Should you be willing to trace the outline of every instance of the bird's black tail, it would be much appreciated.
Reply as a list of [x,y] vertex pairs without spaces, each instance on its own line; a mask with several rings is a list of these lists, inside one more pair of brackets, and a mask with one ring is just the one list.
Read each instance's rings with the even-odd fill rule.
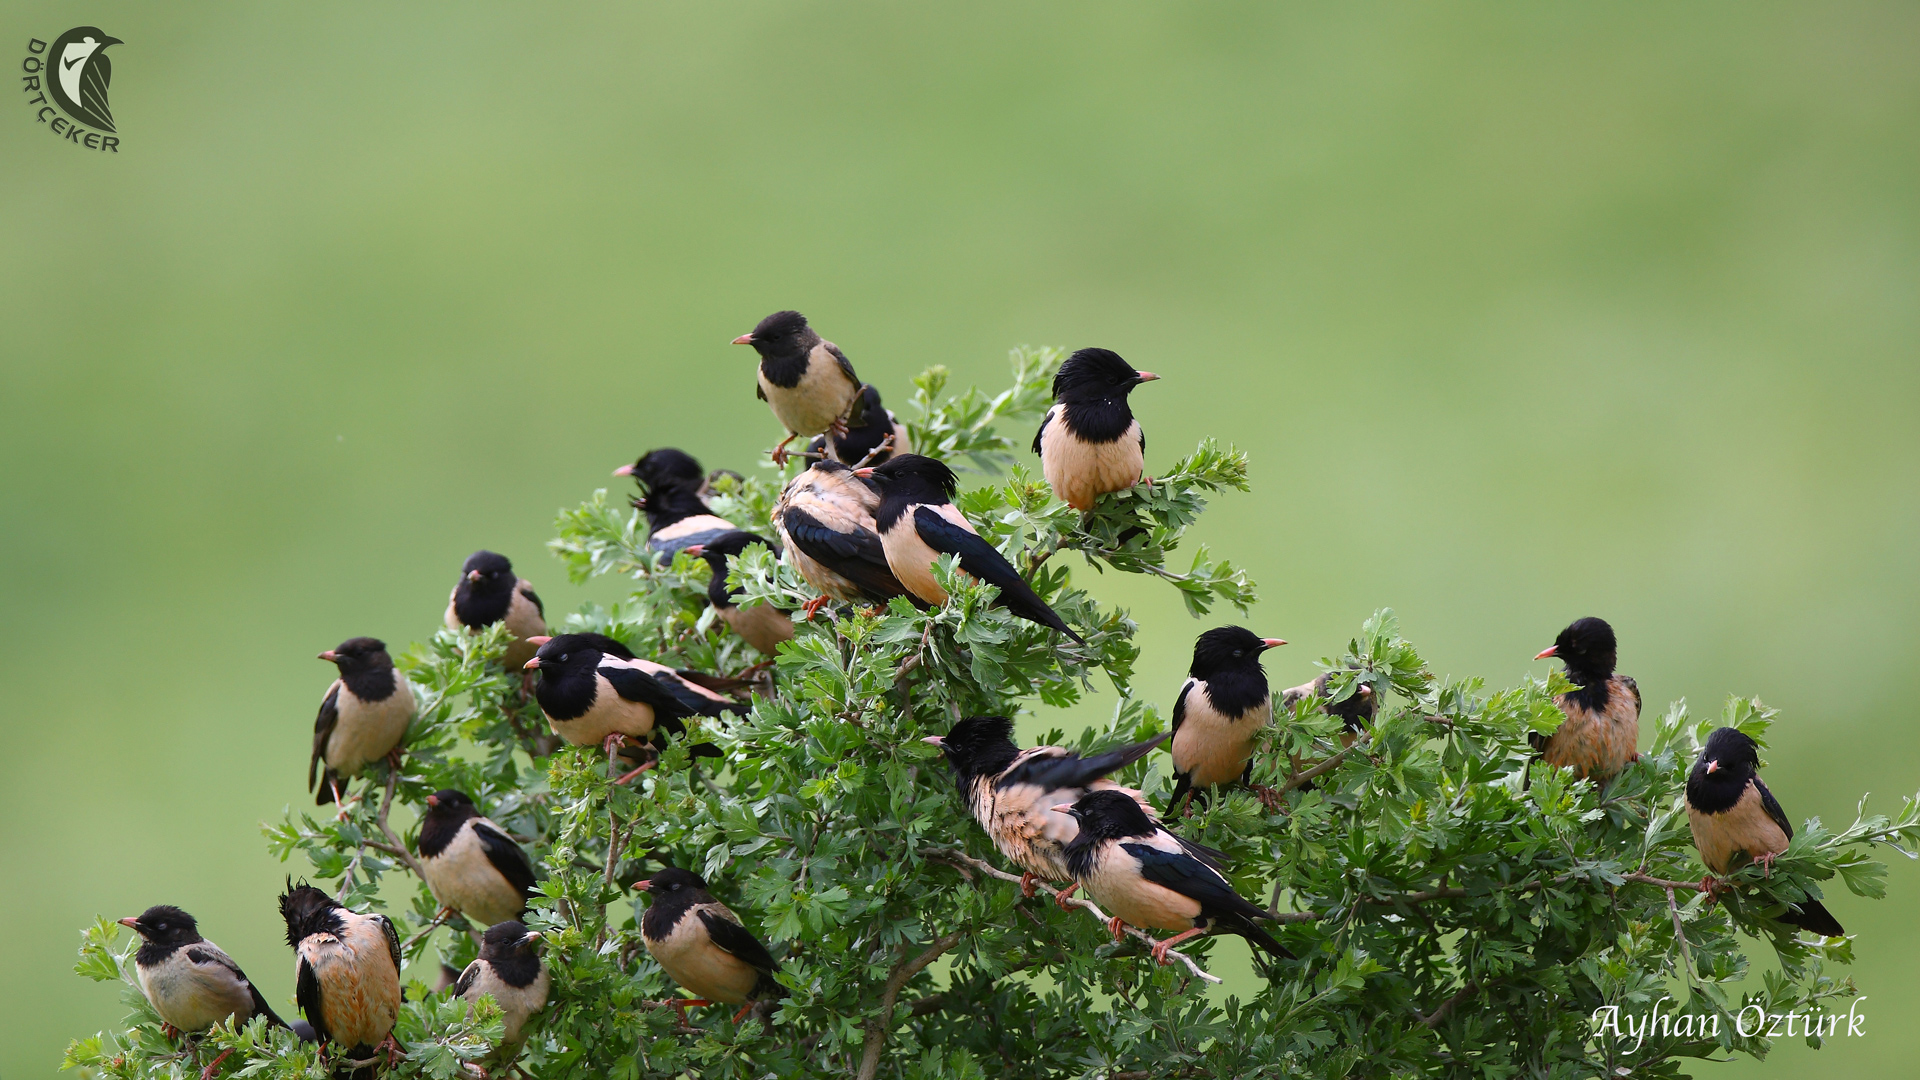
[[1144,741],[1120,747],[1109,751],[1081,758],[1070,776],[1061,778],[1060,786],[1084,787],[1139,760],[1171,737],[1171,732],[1165,732]]
[[1175,773],[1175,785],[1170,795],[1163,816],[1171,816],[1183,810],[1182,801],[1190,794],[1192,798],[1192,807],[1197,808],[1204,807],[1207,802],[1207,792],[1193,786],[1189,774]]
[[1085,639],[1072,630],[1056,612],[1028,587],[1024,596],[1008,595],[1012,590],[1003,587],[1000,599],[1003,606],[1017,616],[1061,632],[1077,644],[1085,645]]
[[1831,937],[1844,936],[1845,931],[1837,920],[1820,901],[1809,898],[1800,902],[1796,912],[1791,906],[1781,917],[1781,921],[1822,936]]
[[316,806],[325,806],[335,802],[334,792],[336,788],[344,789],[347,783],[333,768],[327,768],[321,777],[316,793]]
[[1270,955],[1278,959],[1295,960],[1296,956],[1263,928],[1249,918],[1235,918],[1230,920],[1222,920],[1222,928],[1238,934]]
[[263,1015],[267,1018],[269,1027],[288,1027],[285,1021],[277,1015],[255,985],[254,987],[249,980],[249,990],[252,996],[253,1011],[255,1015]]

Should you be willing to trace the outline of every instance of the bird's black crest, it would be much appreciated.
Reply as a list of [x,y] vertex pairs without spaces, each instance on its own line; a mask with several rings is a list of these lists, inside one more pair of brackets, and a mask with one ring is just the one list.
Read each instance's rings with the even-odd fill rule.
[[480,550],[472,554],[463,564],[462,575],[469,574],[477,570],[481,573],[483,581],[497,575],[512,575],[512,564],[508,558],[492,551]]
[[746,548],[755,544],[760,544],[773,550],[775,545],[765,537],[745,530],[733,530],[703,544],[703,556],[716,565],[721,565],[714,560],[734,557],[743,552]]
[[[1752,739],[1734,728],[1722,727],[1711,733],[1689,774],[1686,789],[1687,800],[1695,809],[1705,813],[1720,813],[1734,806],[1758,773],[1758,748]],[[1709,763],[1716,763],[1716,767],[1709,773]]]
[[615,656],[627,660],[637,659],[635,655],[626,645],[607,635],[596,633],[573,633],[555,636],[540,647],[536,654],[544,664],[548,661],[559,661],[564,655],[570,662],[577,654],[592,652]]
[[1104,397],[1129,391],[1139,383],[1139,372],[1115,352],[1103,348],[1086,348],[1077,351],[1062,364],[1053,381],[1053,392],[1056,400],[1064,402]]
[[1132,796],[1125,792],[1111,789],[1090,792],[1074,804],[1073,813],[1078,818],[1081,835],[1099,839],[1113,839],[1154,835],[1158,827],[1146,814]]
[[1614,631],[1605,620],[1595,617],[1585,617],[1574,622],[1560,632],[1555,641],[1556,656],[1564,662],[1568,679],[1577,685],[1588,686],[1605,681],[1613,674],[1617,661],[1617,649]]
[[937,503],[950,501],[957,488],[958,478],[945,463],[921,455],[910,454],[896,456],[873,470],[874,487],[884,496],[904,496],[915,502]]
[[1266,648],[1264,640],[1243,627],[1229,625],[1211,629],[1201,634],[1196,641],[1189,674],[1195,678],[1210,679],[1225,671],[1248,668],[1259,669],[1259,658]]
[[[749,343],[764,360],[796,360],[805,356],[820,339],[802,314],[796,311],[787,310],[776,312],[762,319],[752,332]],[[790,374],[797,381],[799,373],[796,369]],[[783,377],[779,382],[783,385],[789,385]]]
[[976,776],[997,774],[1005,770],[1019,754],[1019,748],[1013,739],[1014,724],[1010,718],[996,716],[978,716],[961,719],[942,740],[941,747],[958,780],[964,782]]
[[633,467],[632,475],[637,484],[648,490],[670,486],[685,486],[697,489],[705,483],[706,477],[701,464],[690,455],[676,448],[667,447],[650,450],[637,459]]
[[771,341],[800,334],[809,329],[808,321],[802,313],[794,310],[784,310],[772,313],[761,320],[755,327],[751,336],[757,341]]
[[295,885],[289,876],[286,890],[279,898],[280,911],[287,928],[287,940],[290,947],[297,948],[301,941],[316,933],[339,934],[344,928],[344,922],[339,915],[340,905],[323,891],[304,882]]
[[418,840],[418,851],[424,857],[436,857],[449,846],[467,819],[478,816],[478,810],[469,796],[456,789],[443,789],[434,793],[431,803],[422,815]]

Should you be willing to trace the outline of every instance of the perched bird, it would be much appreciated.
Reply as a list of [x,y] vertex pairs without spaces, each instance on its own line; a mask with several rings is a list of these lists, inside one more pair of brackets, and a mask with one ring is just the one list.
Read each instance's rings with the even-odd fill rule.
[[1096,790],[1072,804],[1053,807],[1076,818],[1080,832],[1064,849],[1068,870],[1094,901],[1111,913],[1109,929],[1117,942],[1123,925],[1178,932],[1172,937],[1159,941],[1150,950],[1157,963],[1167,963],[1167,951],[1183,940],[1218,929],[1237,934],[1277,957],[1292,959],[1293,955],[1256,923],[1273,918],[1268,912],[1237,894],[1215,864],[1156,822],[1124,791]]
[[1616,641],[1613,629],[1602,619],[1587,616],[1572,623],[1557,636],[1555,644],[1537,654],[1536,660],[1556,657],[1564,661],[1567,677],[1577,688],[1554,699],[1566,718],[1551,737],[1530,733],[1530,740],[1546,763],[1557,768],[1572,768],[1577,776],[1605,783],[1638,758],[1636,748],[1641,697],[1634,679],[1615,673]]
[[550,975],[534,944],[543,937],[539,931],[531,931],[518,920],[505,920],[490,926],[483,935],[479,956],[467,966],[453,986],[454,994],[472,1003],[485,994],[491,995],[504,1013],[504,1044],[519,1044],[527,1017],[544,1007],[549,995]]
[[705,543],[736,527],[731,523],[713,514],[704,499],[708,480],[697,460],[677,449],[663,448],[647,452],[632,465],[615,470],[615,475],[632,475],[641,489],[642,495],[631,502],[645,514],[649,530],[647,548],[670,556],[689,546]]
[[905,425],[900,423],[894,414],[883,406],[878,390],[869,383],[862,387],[858,409],[865,423],[849,429],[845,435],[837,435],[830,431],[815,438],[808,446],[807,455],[814,460],[829,458],[853,467],[882,463],[895,454],[912,452],[910,435]]
[[456,911],[480,926],[489,926],[520,917],[536,880],[529,856],[499,826],[480,814],[469,796],[455,789],[444,789],[426,797],[427,809],[421,820],[417,846],[421,870],[434,896],[447,911]]
[[689,871],[668,866],[633,887],[649,893],[653,900],[641,921],[641,933],[646,949],[677,984],[698,996],[676,1002],[684,1026],[685,1007],[719,1003],[744,1005],[734,1017],[736,1024],[759,1002],[785,997],[786,990],[772,977],[780,966],[764,946],[727,907],[711,895],[703,878]]
[[1160,378],[1154,373],[1137,371],[1115,352],[1098,347],[1078,350],[1061,365],[1052,384],[1056,404],[1045,414],[1031,446],[1041,458],[1043,474],[1057,497],[1079,511],[1090,510],[1099,495],[1129,489],[1142,480],[1144,463],[1144,433],[1129,408],[1128,395],[1137,385]]
[[873,517],[881,502],[878,494],[842,462],[821,459],[795,477],[783,491],[772,512],[772,521],[783,543],[786,557],[820,595],[802,608],[808,620],[829,600],[884,605],[894,596],[912,596],[891,569]]
[[502,659],[509,671],[520,670],[532,656],[536,648],[528,639],[546,634],[543,605],[529,583],[514,574],[511,563],[505,556],[484,550],[473,553],[463,566],[461,580],[453,591],[443,620],[449,629],[457,630],[464,626],[476,632],[502,620],[514,638]]
[[[1139,760],[1167,738],[1166,734],[1085,758],[1059,746],[1038,746],[1023,751],[1012,741],[1013,721],[1004,717],[976,716],[959,720],[946,736],[928,736],[921,741],[941,748],[968,809],[1002,853],[1023,870],[1021,885],[1024,896],[1032,897],[1036,880],[1070,881],[1063,850],[1079,831],[1074,819],[1051,808],[1071,803],[1093,790],[1116,790],[1140,801],[1140,792],[1105,779],[1107,775]],[[1055,898],[1061,908],[1077,885],[1070,885]]]
[[[286,1026],[239,967],[221,948],[200,936],[195,918],[178,907],[157,904],[136,917],[121,918],[118,922],[137,931],[144,941],[133,958],[141,991],[174,1035],[187,1031],[197,1031],[232,1017],[241,1025],[255,1015],[264,1015],[271,1026]],[[208,1077],[227,1055],[223,1053],[206,1070]]]
[[896,456],[880,466],[855,470],[856,477],[871,478],[882,499],[874,517],[890,569],[912,595],[929,604],[943,604],[947,597],[930,570],[941,554],[957,554],[961,570],[1001,590],[997,601],[1015,615],[1063,633],[1078,644],[1085,642],[1043,601],[1008,562],[950,502],[958,481],[951,469],[935,459],[910,454]]
[[840,435],[867,422],[859,409],[862,384],[844,353],[834,344],[821,338],[798,311],[781,311],[765,317],[751,333],[735,338],[732,343],[751,345],[759,355],[757,395],[768,404],[789,435],[773,451],[775,461],[784,464],[787,444],[797,437],[817,435],[833,430]]
[[289,944],[297,954],[296,1001],[320,1040],[336,1042],[355,1058],[366,1058],[377,1046],[398,1052],[391,1033],[400,1007],[401,946],[393,925],[384,915],[355,913],[336,902],[324,892],[304,883],[296,886],[290,881],[279,902]]
[[410,684],[397,673],[382,641],[369,637],[356,637],[318,655],[319,659],[335,663],[340,675],[330,686],[317,714],[308,781],[310,792],[315,790],[316,774],[324,763],[324,779],[317,791],[316,806],[337,802],[348,779],[370,763],[387,756],[391,767],[398,767],[400,742],[417,708]]
[[794,623],[786,612],[769,604],[762,603],[743,608],[736,605],[734,599],[739,590],[730,588],[727,583],[728,561],[755,543],[774,551],[779,550],[765,538],[753,533],[735,530],[723,534],[710,541],[685,549],[691,554],[705,559],[713,571],[707,591],[709,600],[729,628],[760,652],[770,656],[775,655],[779,644],[795,637]]
[[1189,675],[1173,706],[1171,756],[1176,784],[1168,804],[1171,812],[1192,789],[1216,786],[1244,779],[1250,770],[1256,738],[1271,721],[1272,705],[1267,679],[1260,659],[1265,650],[1287,644],[1282,638],[1261,638],[1239,626],[1222,626],[1201,633],[1195,644]]
[[[1344,728],[1339,737],[1342,748],[1350,747],[1367,728],[1376,714],[1378,704],[1371,686],[1363,681],[1357,684],[1352,694],[1339,702],[1329,701],[1328,685],[1331,673],[1323,673],[1311,681],[1283,690],[1280,701],[1282,709],[1290,711],[1302,700],[1318,700],[1321,712],[1342,719]],[[1296,754],[1290,756],[1296,774],[1319,763]],[[1313,781],[1301,783],[1302,790],[1314,790]]]
[[[564,634],[537,642],[538,653],[525,665],[541,674],[534,694],[554,733],[575,745],[602,746],[612,752],[628,741],[640,744],[652,743],[657,727],[675,735],[684,734],[686,718],[744,711],[744,707],[726,696],[685,678],[694,674],[636,658],[625,645],[603,634]],[[695,745],[694,755],[718,755],[714,747]],[[651,760],[619,779],[623,783],[651,766]]]
[[[1702,861],[1714,874],[1728,874],[1736,854],[1744,854],[1769,872],[1774,858],[1786,849],[1794,832],[1788,817],[1758,774],[1759,763],[1755,741],[1737,729],[1722,727],[1711,733],[1690,773],[1686,787],[1689,826]],[[1780,920],[1825,937],[1844,936],[1845,930],[1819,900],[1808,897],[1789,907]],[[1701,883],[1711,897],[1718,884],[1709,876]]]

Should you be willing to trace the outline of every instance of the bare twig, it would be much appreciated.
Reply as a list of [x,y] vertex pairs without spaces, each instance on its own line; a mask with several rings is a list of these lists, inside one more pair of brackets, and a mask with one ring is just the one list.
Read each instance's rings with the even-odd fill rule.
[[423,870],[411,853],[407,851],[388,824],[388,815],[394,800],[399,770],[389,766],[384,798],[377,815],[377,825],[390,846],[383,849],[399,857],[413,874],[423,883],[426,879]]
[[403,955],[417,943],[432,933],[435,929],[444,924],[447,919],[452,913],[452,909],[443,907],[428,924],[402,944],[402,951]]
[[1295,773],[1277,790],[1277,794],[1283,795],[1304,785],[1334,769],[1352,753],[1370,742],[1370,733],[1361,733],[1353,743],[1307,770]]
[[960,931],[952,931],[938,938],[918,956],[895,965],[885,985],[880,1016],[866,1020],[862,1059],[857,1074],[857,1080],[873,1080],[877,1073],[887,1034],[891,1027],[898,998],[903,986],[942,954],[957,945],[965,935]]
[[1478,992],[1482,988],[1478,982],[1469,980],[1459,991],[1437,1006],[1431,1014],[1418,1017],[1420,1023],[1430,1028],[1438,1025],[1460,1004]]
[[[958,867],[963,865],[1000,880],[1018,885],[1023,880],[1019,877],[1002,871],[985,862],[950,849],[922,849],[920,855]],[[1165,956],[1177,959],[1187,967],[1192,974],[1208,982],[1218,984],[1223,980],[1202,970],[1194,960],[1179,950],[1168,949]],[[1074,896],[1066,901],[1067,906],[1078,907],[1087,911],[1105,925],[1109,922],[1109,916],[1093,902],[1082,897]],[[1131,926],[1123,926],[1124,931],[1149,946],[1157,945],[1159,941],[1145,932]],[[1046,882],[1035,882],[1038,889],[1057,899],[1059,891]]]
[[1689,985],[1695,983],[1697,976],[1688,941],[1684,933],[1682,922],[1673,887],[1665,887],[1664,891],[1666,896],[1676,940],[1680,949],[1682,958],[1686,965],[1686,975]]

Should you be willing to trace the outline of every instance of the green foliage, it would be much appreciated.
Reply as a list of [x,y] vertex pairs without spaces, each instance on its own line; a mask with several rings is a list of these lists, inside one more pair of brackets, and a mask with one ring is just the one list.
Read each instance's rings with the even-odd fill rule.
[[[554,746],[536,707],[519,700],[517,675],[500,669],[505,633],[438,632],[402,659],[422,706],[399,774],[375,766],[340,815],[290,812],[264,829],[271,848],[357,907],[385,907],[403,928],[410,968],[397,1076],[443,1079],[499,1068],[500,1012],[434,994],[417,974],[435,959],[460,967],[474,954],[464,923],[437,926],[433,898],[409,872],[412,811],[431,790],[459,786],[528,847],[544,877],[527,921],[544,932],[553,998],[531,1022],[517,1062],[532,1077],[1018,1076],[1677,1075],[1679,1059],[1768,1052],[1732,1021],[1743,1007],[1808,1011],[1855,993],[1828,969],[1851,960],[1852,941],[1811,943],[1770,918],[1837,878],[1859,897],[1882,897],[1886,871],[1868,849],[1920,842],[1920,801],[1834,832],[1810,820],[1768,872],[1743,866],[1714,904],[1700,891],[1682,797],[1686,772],[1710,728],[1727,723],[1763,739],[1776,714],[1755,700],[1732,698],[1719,719],[1694,721],[1680,702],[1652,723],[1651,749],[1605,788],[1534,763],[1527,735],[1555,728],[1561,676],[1488,692],[1480,681],[1437,678],[1387,610],[1370,617],[1342,653],[1321,660],[1336,701],[1368,687],[1381,705],[1371,728],[1345,747],[1341,722],[1307,700],[1278,713],[1252,775],[1271,795],[1221,791],[1177,824],[1190,837],[1224,850],[1242,894],[1268,899],[1299,962],[1274,965],[1249,996],[1209,993],[1195,974],[1242,943],[1201,937],[1181,952],[1195,965],[1154,966],[1136,938],[1114,943],[1097,917],[1022,898],[923,736],[945,732],[958,717],[1077,702],[1101,674],[1117,696],[1110,720],[1072,741],[1081,750],[1162,732],[1165,713],[1131,686],[1135,624],[1074,583],[1063,549],[1094,567],[1167,579],[1197,617],[1221,600],[1246,611],[1256,599],[1244,573],[1198,549],[1186,573],[1166,563],[1213,493],[1247,488],[1245,455],[1207,441],[1151,484],[1106,498],[1084,516],[1057,503],[1026,468],[962,494],[958,504],[1088,641],[1083,647],[992,606],[994,590],[938,564],[951,603],[924,613],[899,600],[878,614],[842,608],[799,625],[748,715],[696,726],[631,786],[614,786],[598,750]],[[576,580],[621,573],[633,586],[621,602],[555,618],[569,629],[599,629],[674,665],[742,676],[763,659],[728,633],[707,605],[705,563],[646,552],[644,526],[601,492],[560,518],[554,548]],[[786,998],[767,1016],[695,1009],[685,1027],[665,1002],[680,995],[641,948],[632,880],[666,861],[699,871],[781,958]],[[137,991],[117,925],[103,920],[86,931],[77,972],[127,984],[124,1028],[73,1043],[64,1066],[93,1076],[182,1077],[226,1048],[245,1075],[281,1079],[327,1074],[315,1052],[257,1021],[173,1045]],[[944,398],[939,368],[916,380],[914,440],[922,450],[995,468],[1018,443],[994,424],[1038,414],[1059,350],[1019,350],[1012,390]],[[766,549],[754,548],[730,567],[742,601],[795,612],[812,591]],[[1632,1043],[1595,1035],[1596,1009],[1641,1014],[1660,1004],[1720,1018],[1714,1034],[1668,1029]],[[718,481],[715,510],[762,530],[777,485],[761,476]],[[1118,775],[1164,806],[1170,781],[1157,754]],[[1772,946],[1782,969],[1742,995],[1748,938]],[[719,765],[688,756],[693,739],[719,747]]]

